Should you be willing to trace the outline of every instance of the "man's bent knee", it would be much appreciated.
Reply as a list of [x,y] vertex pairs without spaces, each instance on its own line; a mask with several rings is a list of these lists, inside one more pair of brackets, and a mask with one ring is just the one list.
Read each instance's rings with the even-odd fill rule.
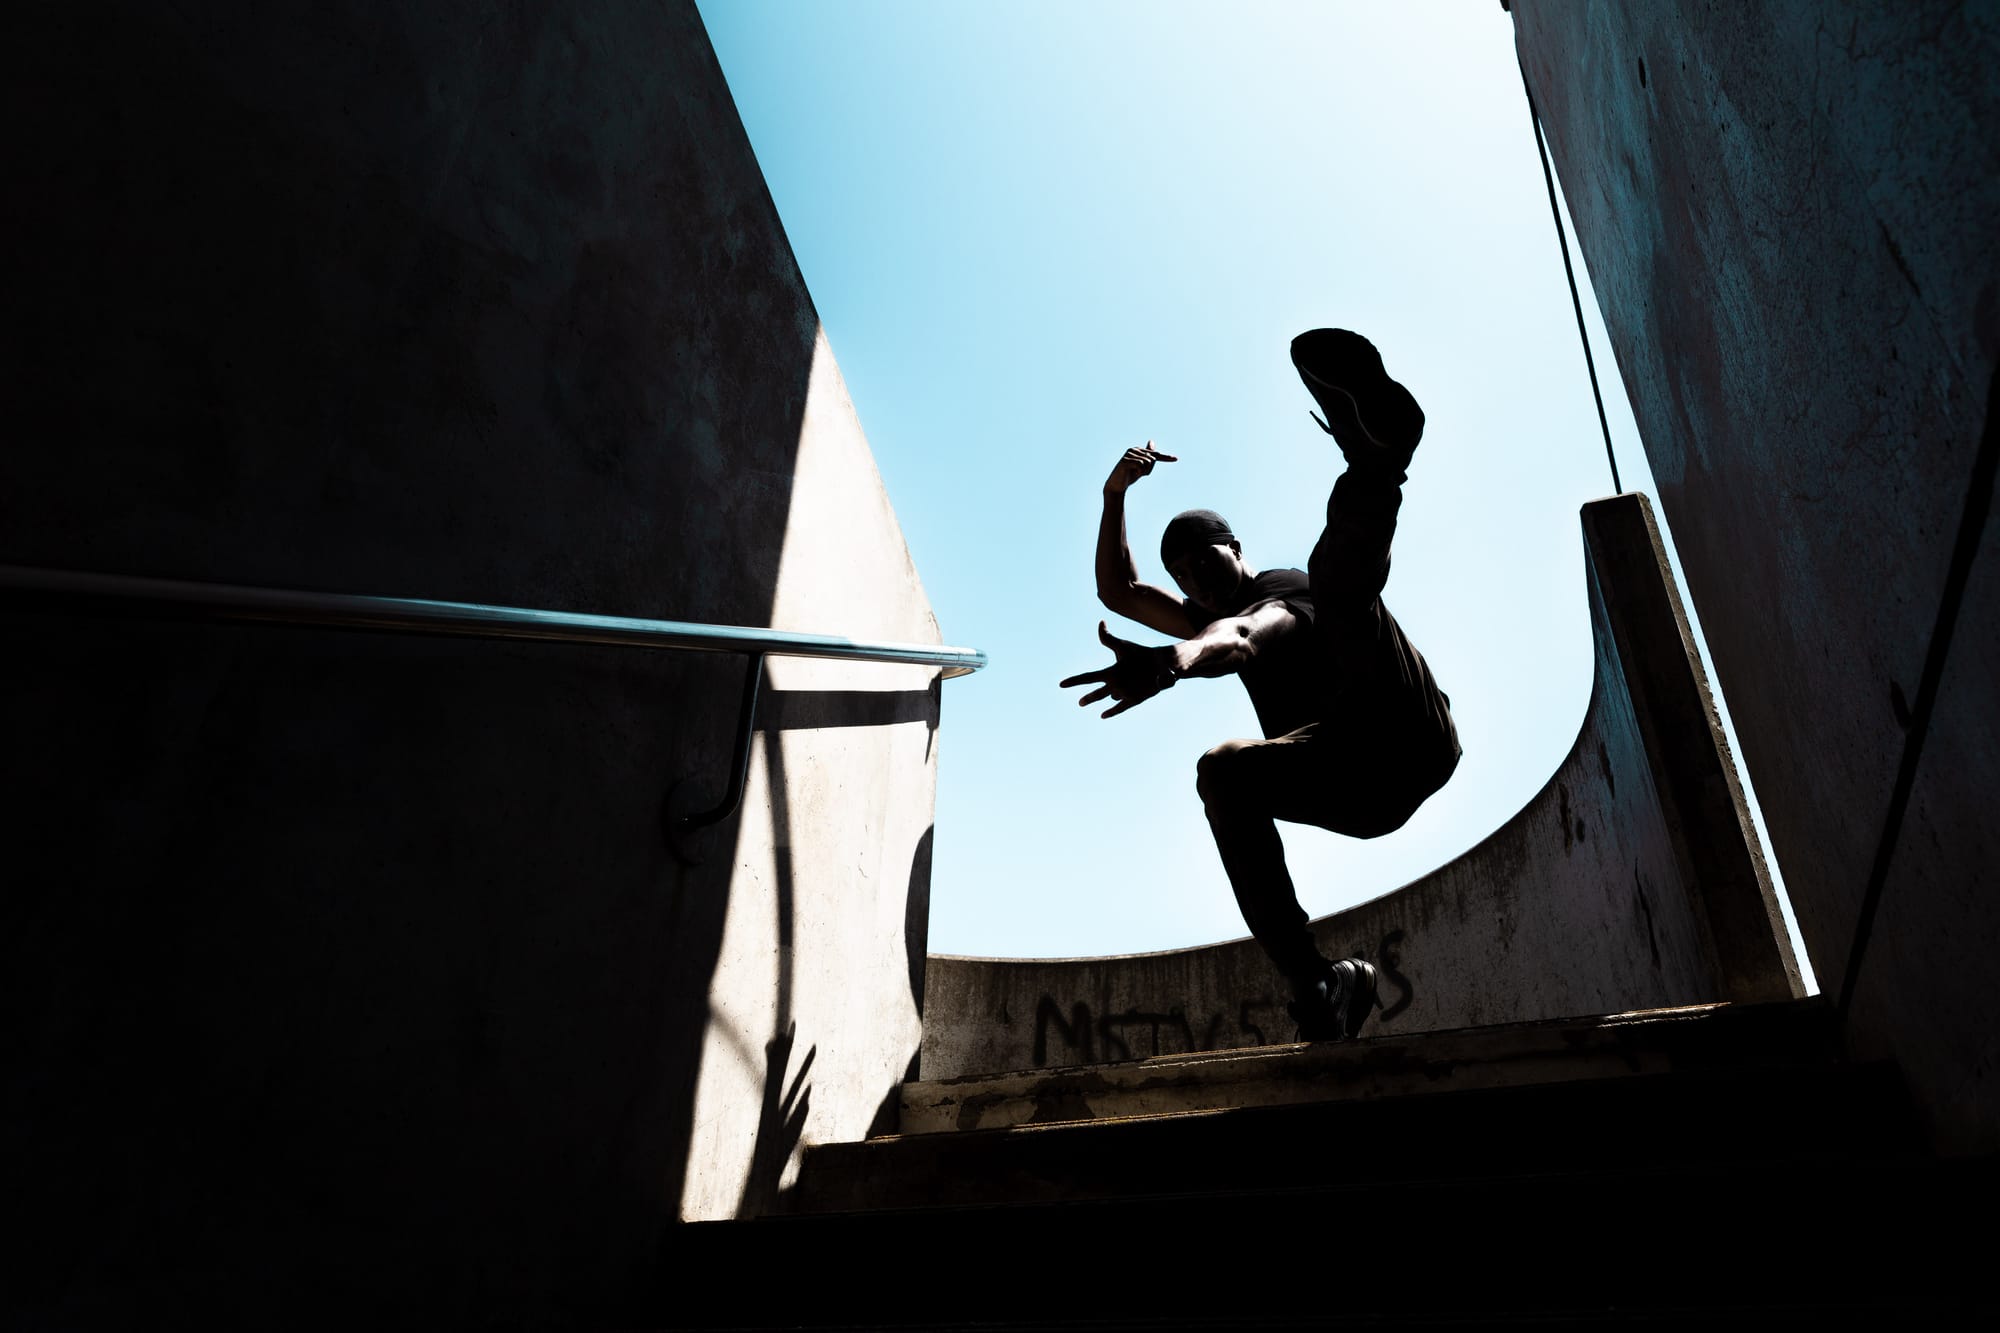
[[1240,740],[1228,740],[1212,748],[1201,757],[1197,764],[1197,791],[1206,808],[1213,810],[1239,792],[1239,784],[1234,778],[1240,771],[1239,756],[1253,743]]

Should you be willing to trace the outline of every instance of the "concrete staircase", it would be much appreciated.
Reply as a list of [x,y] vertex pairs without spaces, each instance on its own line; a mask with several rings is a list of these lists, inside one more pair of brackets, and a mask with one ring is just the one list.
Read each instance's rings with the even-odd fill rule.
[[1292,1045],[905,1085],[897,1135],[808,1149],[788,1216],[678,1228],[675,1261],[704,1272],[748,1261],[784,1277],[728,1302],[660,1300],[663,1323],[715,1327],[1279,1327],[1611,1317],[1646,1322],[1831,1315],[1858,1309],[1958,1316],[1993,1302],[1977,1262],[1992,1254],[1992,1165],[1933,1161],[1892,1067],[1841,1060],[1827,1006],[1814,1000],[1751,1006],[1718,1005],[1320,1045]]

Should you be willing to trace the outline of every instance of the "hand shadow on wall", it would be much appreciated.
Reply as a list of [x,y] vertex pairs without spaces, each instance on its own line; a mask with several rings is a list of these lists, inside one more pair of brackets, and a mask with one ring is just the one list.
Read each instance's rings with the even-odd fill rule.
[[767,1068],[756,1144],[737,1213],[740,1218],[767,1211],[778,1196],[785,1167],[800,1141],[810,1109],[810,1088],[807,1082],[818,1048],[809,1046],[787,1089],[785,1083],[797,1032],[796,1022],[786,1021],[782,1033],[765,1045]]

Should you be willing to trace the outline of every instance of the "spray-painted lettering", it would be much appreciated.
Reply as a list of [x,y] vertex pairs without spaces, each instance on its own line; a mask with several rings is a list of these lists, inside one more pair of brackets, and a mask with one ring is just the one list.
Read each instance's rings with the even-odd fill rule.
[[[1032,1057],[1036,1068],[1265,1045],[1293,1040],[1294,1026],[1281,999],[1268,995],[1242,999],[1232,1012],[1214,1009],[1198,1018],[1186,1002],[1097,1014],[1087,1001],[1075,1000],[1066,1007],[1056,997],[1044,994],[1036,1005]],[[1402,929],[1391,929],[1372,947],[1357,947],[1349,954],[1376,963],[1380,984],[1378,1024],[1390,1023],[1410,1007],[1416,988],[1401,970],[1399,947],[1407,937]]]

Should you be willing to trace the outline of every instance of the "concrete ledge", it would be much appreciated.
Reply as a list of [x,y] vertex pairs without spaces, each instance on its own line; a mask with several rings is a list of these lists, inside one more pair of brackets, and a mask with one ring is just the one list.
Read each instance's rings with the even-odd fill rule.
[[1155,1058],[1116,1064],[916,1082],[904,1086],[899,1127],[907,1135],[1339,1100],[1355,1100],[1756,1065],[1828,1065],[1835,1058],[1829,1011],[1817,1000],[1757,1006],[1701,1005],[1488,1028],[1455,1030],[1340,1043],[1291,1044]]

